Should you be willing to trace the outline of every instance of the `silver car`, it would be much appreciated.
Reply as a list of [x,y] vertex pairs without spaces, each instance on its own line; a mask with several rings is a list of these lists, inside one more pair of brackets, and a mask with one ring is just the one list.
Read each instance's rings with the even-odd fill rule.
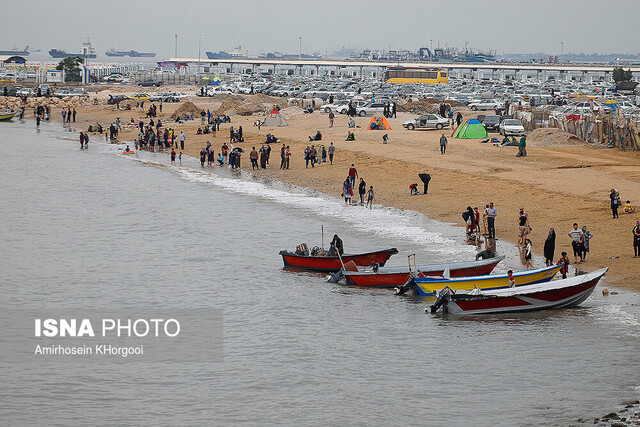
[[434,114],[425,114],[414,119],[407,121],[403,123],[403,127],[409,130],[419,129],[434,128],[439,130],[449,126],[449,120],[438,115]]

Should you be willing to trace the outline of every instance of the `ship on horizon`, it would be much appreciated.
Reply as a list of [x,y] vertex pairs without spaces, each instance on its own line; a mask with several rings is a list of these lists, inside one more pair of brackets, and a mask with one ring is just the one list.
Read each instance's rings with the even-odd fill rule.
[[19,56],[26,56],[30,54],[29,49],[28,51],[29,45],[28,45],[23,49],[25,50],[20,50],[19,51],[17,47],[15,47],[11,50],[0,50],[0,55]]
[[244,58],[248,57],[248,52],[241,50],[241,45],[228,52],[224,51],[220,51],[216,53],[208,51],[205,53],[208,59],[223,59],[240,58]]
[[105,52],[105,55],[111,57],[127,57],[125,56],[132,57],[155,57],[157,53],[147,52],[139,52],[135,50],[123,51],[117,51],[113,48]]
[[92,46],[90,42],[86,41],[88,42],[83,43],[81,53],[67,53],[66,51],[58,49],[53,49],[49,50],[49,55],[54,58],[58,58],[77,57],[93,59],[97,58],[95,50]]

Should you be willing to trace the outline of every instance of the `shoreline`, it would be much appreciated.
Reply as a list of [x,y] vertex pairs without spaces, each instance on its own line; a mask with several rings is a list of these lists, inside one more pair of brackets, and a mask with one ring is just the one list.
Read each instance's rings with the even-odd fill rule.
[[[243,125],[245,142],[235,145],[243,148],[242,169],[250,171],[248,153],[253,145],[258,149],[267,133],[273,133],[292,149],[291,170],[279,170],[279,144],[273,144],[269,168],[253,173],[258,177],[266,177],[332,195],[338,195],[349,166],[353,163],[369,185],[374,185],[376,192],[376,204],[417,211],[434,220],[463,226],[460,214],[467,205],[481,208],[492,200],[498,210],[496,229],[499,250],[501,241],[514,243],[517,236],[516,218],[518,206],[523,205],[531,218],[534,255],[540,256],[549,225],[556,228],[556,262],[562,249],[572,254],[568,232],[573,221],[587,225],[594,236],[586,263],[572,265],[588,272],[608,265],[607,281],[610,285],[640,291],[640,259],[632,258],[631,229],[640,214],[621,214],[619,219],[611,221],[606,190],[611,179],[618,180],[613,186],[620,190],[623,201],[640,193],[640,184],[633,179],[640,176],[640,153],[587,145],[529,146],[527,158],[515,158],[515,151],[469,140],[457,140],[450,138],[447,153],[442,157],[438,152],[438,140],[442,131],[406,131],[400,124],[415,115],[398,113],[398,119],[388,119],[392,127],[389,144],[382,145],[380,132],[363,130],[370,118],[355,118],[357,124],[364,127],[356,129],[357,142],[344,142],[347,129],[345,116],[337,116],[334,128],[329,129],[326,114],[315,112],[310,115],[288,118],[289,126],[280,128],[264,127],[259,131],[253,126],[256,116],[231,116],[231,126]],[[229,125],[222,124],[218,134],[195,135],[199,120],[180,125],[169,121],[170,114],[183,103],[164,105],[163,113],[159,114],[164,126],[186,131],[187,139],[183,153],[197,158],[205,141],[210,140],[217,154],[222,144],[229,141]],[[313,135],[317,129],[324,134],[323,142],[326,146],[332,140],[337,148],[333,165],[323,164],[306,170],[302,156],[308,134]],[[148,121],[140,110],[114,111],[101,105],[78,108],[78,132],[97,122],[108,123],[119,116],[125,124],[132,117]],[[418,182],[417,173],[429,172],[432,177],[428,195],[408,198],[408,184]],[[221,100],[215,99],[191,99],[200,107],[214,111]],[[120,133],[120,141],[134,139],[138,132],[127,125]],[[60,121],[57,109],[52,109],[52,121]]]

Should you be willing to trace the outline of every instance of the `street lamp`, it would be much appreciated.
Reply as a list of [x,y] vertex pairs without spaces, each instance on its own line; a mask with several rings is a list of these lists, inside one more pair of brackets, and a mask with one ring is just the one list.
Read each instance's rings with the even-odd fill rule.
[[175,38],[175,49],[174,58],[177,58],[178,50],[178,34],[176,33],[174,34]]
[[300,61],[302,58],[302,38],[303,37],[299,36],[299,53],[300,51],[299,55]]
[[203,37],[201,35],[199,38],[198,59],[198,73],[202,72],[201,71],[201,42]]

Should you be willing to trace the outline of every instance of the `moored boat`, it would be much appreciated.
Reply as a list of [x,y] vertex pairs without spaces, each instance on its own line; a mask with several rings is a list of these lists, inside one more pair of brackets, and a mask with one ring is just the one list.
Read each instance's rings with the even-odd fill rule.
[[0,121],[8,121],[12,119],[17,113],[18,112],[9,112],[7,113],[0,113]]
[[409,266],[369,267],[360,267],[355,271],[343,270],[342,273],[345,278],[347,285],[366,287],[388,288],[392,288],[404,285],[412,277],[442,276],[448,269],[450,277],[462,277],[484,275],[491,273],[497,264],[506,257],[501,256],[478,261],[460,262],[420,265],[413,268]]
[[366,266],[376,264],[383,266],[392,255],[398,253],[397,248],[391,248],[377,251],[359,254],[344,254],[340,257],[336,256],[313,254],[306,255],[289,251],[280,251],[280,255],[282,256],[285,268],[295,269],[308,271],[327,272],[335,272],[341,270],[344,264],[352,262],[357,266]]
[[[447,287],[456,291],[461,290],[471,290],[475,288],[482,290],[489,290],[505,288],[509,288],[509,279],[507,274],[500,274],[498,275],[490,275],[471,277],[446,278],[442,277],[438,278],[433,277],[415,278],[413,281],[418,294],[424,296],[434,296],[438,291]],[[546,282],[550,281],[562,267],[562,264],[531,270],[527,270],[513,273],[516,287],[524,285]]]
[[435,313],[441,306],[443,311],[447,313],[467,315],[488,314],[529,311],[577,306],[586,300],[591,294],[601,278],[609,269],[605,268],[587,274],[555,281],[539,283],[512,288],[483,291],[474,290],[470,293],[462,291],[456,292],[447,287],[441,291],[435,304],[429,307],[425,311]]

